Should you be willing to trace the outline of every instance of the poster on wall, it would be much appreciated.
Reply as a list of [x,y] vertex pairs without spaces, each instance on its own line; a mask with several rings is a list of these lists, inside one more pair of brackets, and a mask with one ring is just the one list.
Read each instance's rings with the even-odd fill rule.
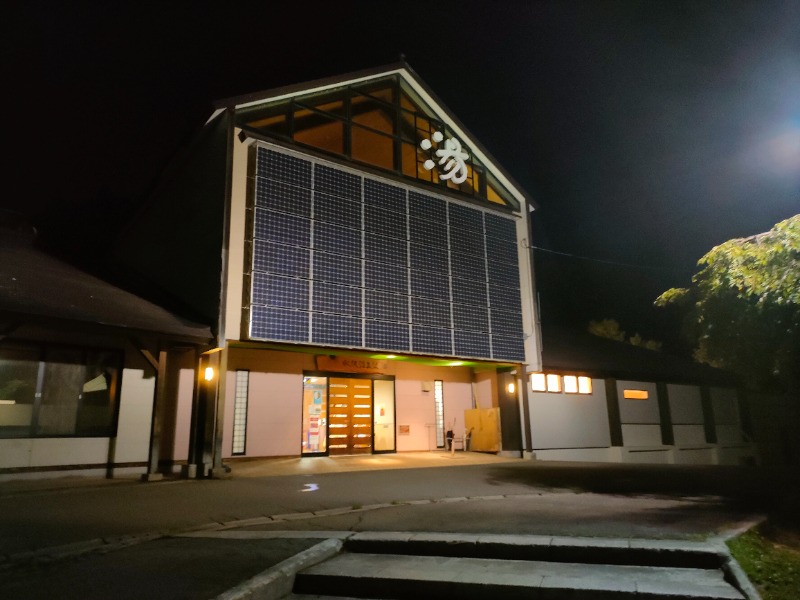
[[303,423],[302,454],[322,453],[326,452],[327,402],[327,377],[305,377],[303,381],[304,386],[303,393]]

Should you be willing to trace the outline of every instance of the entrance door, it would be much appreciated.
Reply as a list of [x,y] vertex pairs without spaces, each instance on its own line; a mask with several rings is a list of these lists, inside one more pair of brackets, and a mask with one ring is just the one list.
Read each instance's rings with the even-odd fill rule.
[[372,453],[372,407],[373,403],[372,392],[372,380],[366,379],[331,377],[329,383],[329,443],[328,447],[330,455]]

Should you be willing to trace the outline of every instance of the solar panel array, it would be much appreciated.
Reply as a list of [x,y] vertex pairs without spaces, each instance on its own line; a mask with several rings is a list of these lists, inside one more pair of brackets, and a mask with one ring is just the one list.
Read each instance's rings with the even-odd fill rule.
[[516,228],[513,218],[458,203],[269,148],[257,148],[250,282],[250,338],[472,358],[524,361],[524,354]]

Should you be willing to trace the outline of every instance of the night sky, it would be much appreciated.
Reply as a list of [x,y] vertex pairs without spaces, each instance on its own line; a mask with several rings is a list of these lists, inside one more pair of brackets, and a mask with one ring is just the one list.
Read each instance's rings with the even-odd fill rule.
[[147,195],[160,171],[211,115],[213,100],[397,62],[401,54],[453,113],[535,199],[534,238],[544,321],[570,320],[582,327],[591,318],[614,317],[628,330],[663,335],[650,307],[655,296],[668,287],[687,284],[697,259],[717,243],[769,229],[776,222],[800,212],[800,0],[737,2],[488,2],[372,2],[139,2],[83,3],[13,2],[4,4],[2,66],[6,107],[4,123],[8,173],[1,206],[30,215],[45,233],[72,254],[91,254]]

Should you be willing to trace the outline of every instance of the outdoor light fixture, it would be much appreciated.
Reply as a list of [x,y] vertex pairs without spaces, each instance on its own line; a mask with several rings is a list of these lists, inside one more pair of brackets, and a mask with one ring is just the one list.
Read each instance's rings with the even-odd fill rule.
[[512,382],[507,385],[507,390],[509,394],[514,394],[516,389],[515,385],[516,384]]
[[213,367],[209,367],[211,366],[205,368],[204,373],[204,379],[209,382],[213,380],[214,376],[214,371]]

